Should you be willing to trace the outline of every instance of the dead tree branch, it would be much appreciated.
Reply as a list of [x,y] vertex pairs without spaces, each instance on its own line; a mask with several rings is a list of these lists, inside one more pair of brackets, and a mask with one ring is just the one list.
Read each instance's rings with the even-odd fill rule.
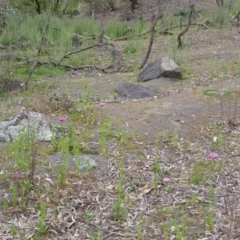
[[157,2],[157,8],[154,21],[153,21],[150,31],[150,36],[148,48],[146,54],[143,59],[140,65],[139,69],[142,69],[145,65],[150,55],[154,39],[154,34],[155,28],[159,18],[159,7],[160,5],[161,4],[165,1],[163,0],[160,4],[160,2],[159,0]]
[[193,3],[190,7],[190,11],[188,21],[188,23],[185,29],[179,33],[177,38],[178,42],[178,47],[182,47],[182,42],[181,38],[189,29],[192,23],[191,22],[192,15],[194,11],[194,5]]
[[36,60],[35,60],[33,65],[29,73],[27,80],[25,82],[25,90],[29,89],[28,88],[28,85],[31,77],[34,71],[38,64],[41,52],[44,42],[46,33],[47,33],[49,27],[50,17],[48,14],[47,22],[44,30],[42,34],[39,47],[38,46],[37,56]]
[[111,40],[114,41],[121,41],[128,40],[128,38],[133,38],[143,36],[149,33],[150,31],[151,33],[151,29],[148,30],[138,34],[129,36],[125,36]]
[[[11,58],[18,61],[26,62],[28,64],[33,64],[32,70],[30,73],[32,74],[36,66],[51,66],[51,65],[55,67],[63,67],[67,69],[78,70],[89,69],[93,69],[98,70],[104,72],[108,69],[112,68],[116,65],[119,69],[121,66],[121,58],[119,54],[115,49],[114,45],[110,43],[105,43],[103,44],[95,44],[82,49],[80,49],[73,51],[67,53],[62,56],[59,61],[39,61],[40,51],[37,60],[33,59],[30,59],[26,57],[21,57],[13,55],[12,54]],[[104,48],[110,52],[112,56],[113,60],[108,66],[102,68],[94,65],[74,66],[62,63],[65,59],[74,54],[76,54],[90,49],[97,48],[101,48],[100,47]]]
[[[170,30],[176,28],[180,27],[180,25],[172,25],[174,26],[165,27],[167,28],[160,29],[160,33],[164,34]],[[199,23],[191,23],[192,27],[194,25],[196,26],[203,27],[208,29],[209,28],[205,23],[208,19],[207,17],[205,20]],[[189,23],[185,24],[181,25],[184,27],[189,25]]]

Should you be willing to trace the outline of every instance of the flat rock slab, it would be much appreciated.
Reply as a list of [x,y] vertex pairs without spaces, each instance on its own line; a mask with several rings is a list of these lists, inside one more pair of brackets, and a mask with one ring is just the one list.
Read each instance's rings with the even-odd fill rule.
[[182,74],[180,68],[172,59],[166,58],[160,58],[160,59],[156,61],[151,63],[139,74],[138,78],[138,82],[142,82],[147,81],[161,77],[176,78],[181,78],[182,76]]
[[76,155],[72,155],[68,153],[65,154],[61,153],[54,153],[56,154],[49,155],[46,160],[51,163],[52,167],[57,167],[64,163],[65,162],[68,166],[68,170],[74,172],[83,172],[93,170],[95,170],[97,176],[103,176],[106,171],[108,167],[108,160],[98,155],[92,155],[84,154]]
[[58,137],[62,134],[60,134],[60,129],[64,127],[60,125],[60,123],[53,124],[53,119],[51,119],[47,116],[43,114],[36,112],[27,111],[23,110],[20,114],[16,116],[1,122],[0,123],[0,142],[12,142],[18,138],[20,134],[26,131],[32,131],[32,132],[36,136],[34,136],[36,141],[42,141],[44,142],[51,141],[53,137]]
[[155,95],[155,91],[150,87],[144,86],[138,84],[128,83],[121,83],[116,87],[114,91],[118,94],[118,96],[125,98],[134,99],[138,99],[152,97]]

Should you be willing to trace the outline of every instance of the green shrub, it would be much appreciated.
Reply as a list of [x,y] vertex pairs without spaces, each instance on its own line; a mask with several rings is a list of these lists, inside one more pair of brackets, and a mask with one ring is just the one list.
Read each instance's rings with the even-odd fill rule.
[[114,20],[109,22],[108,22],[105,27],[105,34],[112,39],[123,37],[128,35],[128,28],[127,24],[122,22],[118,20]]

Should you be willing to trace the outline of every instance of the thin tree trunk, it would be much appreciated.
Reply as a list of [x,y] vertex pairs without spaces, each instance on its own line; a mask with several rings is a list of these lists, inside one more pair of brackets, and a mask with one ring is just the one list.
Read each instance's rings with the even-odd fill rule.
[[35,0],[36,8],[37,13],[40,14],[41,14],[41,7],[39,1],[40,0]]
[[184,30],[179,33],[177,38],[178,42],[178,47],[182,47],[182,42],[181,38],[189,29],[191,25],[191,20],[194,9],[194,5],[193,3],[190,7],[190,11],[189,15],[188,24]]
[[145,56],[144,57],[142,62],[139,68],[140,69],[142,69],[145,65],[150,55],[154,39],[154,33],[155,27],[159,18],[159,0],[158,2],[157,9],[154,21],[153,21],[150,32],[150,38],[148,48]]

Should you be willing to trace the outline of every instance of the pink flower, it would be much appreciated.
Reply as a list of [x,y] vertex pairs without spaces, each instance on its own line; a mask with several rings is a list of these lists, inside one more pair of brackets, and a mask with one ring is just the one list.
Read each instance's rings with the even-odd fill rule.
[[59,121],[63,122],[67,120],[67,118],[63,116],[61,117],[59,117]]
[[21,107],[21,111],[25,111],[27,109],[25,107]]
[[17,118],[20,118],[22,116],[19,114],[18,113]]
[[219,156],[219,154],[213,152],[208,155],[210,157],[208,158],[217,159]]
[[163,183],[167,184],[170,183],[171,180],[168,178],[164,178],[163,181]]
[[100,105],[98,106],[104,106],[106,104],[102,102],[98,104]]
[[17,94],[17,91],[12,91],[13,94]]

